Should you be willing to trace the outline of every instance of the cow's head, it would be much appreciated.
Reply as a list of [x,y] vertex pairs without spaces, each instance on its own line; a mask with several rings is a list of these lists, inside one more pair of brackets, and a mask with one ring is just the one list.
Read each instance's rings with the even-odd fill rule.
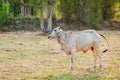
[[49,39],[58,38],[61,34],[63,30],[62,31],[61,27],[57,27],[53,29],[53,30],[48,36]]

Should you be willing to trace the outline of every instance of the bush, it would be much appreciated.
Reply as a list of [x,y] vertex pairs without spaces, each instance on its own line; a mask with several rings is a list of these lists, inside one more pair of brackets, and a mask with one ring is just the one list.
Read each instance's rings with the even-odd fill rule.
[[29,31],[34,30],[39,30],[40,29],[39,24],[39,19],[37,18],[10,18],[1,22],[3,23],[1,24],[0,25],[0,31],[13,31],[26,30],[31,30]]

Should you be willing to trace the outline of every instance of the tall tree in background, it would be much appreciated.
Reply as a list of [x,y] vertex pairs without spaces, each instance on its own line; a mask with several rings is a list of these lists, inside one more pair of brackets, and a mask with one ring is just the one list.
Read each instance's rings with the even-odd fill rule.
[[104,20],[108,20],[112,18],[113,18],[114,14],[112,7],[114,6],[114,3],[118,0],[101,0],[102,2],[102,15]]
[[43,3],[44,2],[40,1],[40,23],[41,31],[44,31],[45,30],[44,23],[44,16],[43,13],[44,15],[43,10]]
[[8,17],[10,13],[10,3],[8,1],[2,0],[0,2],[0,17]]
[[21,15],[24,16],[32,15],[32,4],[30,0],[21,0],[20,5],[19,3],[21,10]]
[[51,6],[52,0],[48,0],[48,26],[47,31],[51,31],[52,29],[52,10]]
[[31,0],[32,6],[35,6],[33,7],[33,11],[34,13],[32,14],[37,15],[39,14],[40,19],[39,23],[40,22],[39,26],[40,26],[41,31],[45,31],[44,17],[45,13],[44,12],[46,8],[47,0],[35,0],[37,1]]

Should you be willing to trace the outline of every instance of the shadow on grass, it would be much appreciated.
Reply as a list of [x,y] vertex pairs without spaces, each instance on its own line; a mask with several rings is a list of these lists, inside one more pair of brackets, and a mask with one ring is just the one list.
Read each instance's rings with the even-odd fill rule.
[[100,78],[100,76],[93,74],[89,74],[82,76],[77,76],[79,75],[76,76],[70,73],[64,73],[58,76],[50,76],[42,79],[45,80],[99,80]]
[[101,71],[100,69],[94,70],[87,69],[86,72],[86,73],[81,74],[83,73],[79,74],[80,73],[76,74],[72,73],[74,72],[62,73],[61,74],[56,76],[52,75],[49,76],[42,79],[43,80],[113,80],[113,78],[111,78],[105,77],[100,75]]

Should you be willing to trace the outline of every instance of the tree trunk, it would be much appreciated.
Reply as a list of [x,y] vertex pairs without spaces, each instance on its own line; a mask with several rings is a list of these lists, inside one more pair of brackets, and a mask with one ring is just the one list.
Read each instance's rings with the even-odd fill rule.
[[4,5],[4,0],[2,0],[2,1]]
[[9,6],[8,6],[6,12],[7,10],[7,15],[9,15],[9,9],[10,5],[9,5],[8,0],[7,3]]
[[24,6],[24,16],[26,16],[26,6]]
[[26,6],[26,15],[29,16],[30,14],[29,7],[31,6]]
[[44,26],[44,22],[43,13],[43,5],[41,1],[40,6],[40,23],[41,31],[44,31],[45,30]]
[[25,6],[21,5],[21,15],[24,16],[24,7]]
[[52,29],[52,13],[51,4],[51,0],[48,0],[48,26],[47,31],[51,31]]
[[29,8],[29,15],[31,15],[31,5]]

